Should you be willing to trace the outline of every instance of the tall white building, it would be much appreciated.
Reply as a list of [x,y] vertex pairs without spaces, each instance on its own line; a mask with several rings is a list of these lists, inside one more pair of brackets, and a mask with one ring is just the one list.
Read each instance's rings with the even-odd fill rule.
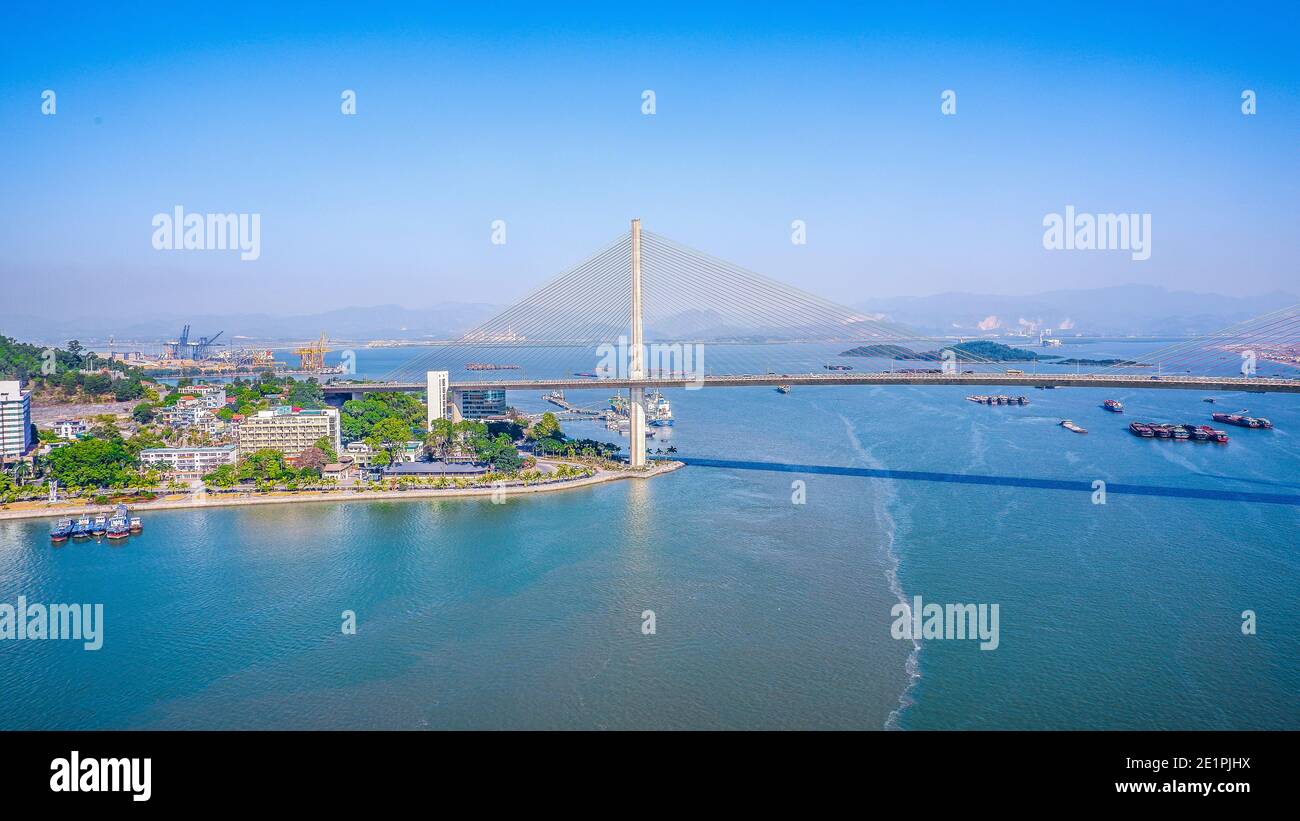
[[449,371],[427,371],[427,414],[426,427],[430,427],[434,420],[448,418]]
[[30,392],[21,389],[21,383],[17,381],[0,381],[0,458],[7,460],[19,458],[30,452],[33,442],[31,431],[30,402]]

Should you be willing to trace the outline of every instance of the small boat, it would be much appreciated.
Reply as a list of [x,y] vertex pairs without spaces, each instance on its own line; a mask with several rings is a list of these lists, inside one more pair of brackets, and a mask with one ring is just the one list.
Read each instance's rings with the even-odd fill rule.
[[140,533],[142,530],[142,522],[140,517],[131,517],[129,521],[129,529],[131,533]]
[[1066,429],[1079,434],[1086,434],[1088,431],[1069,420],[1062,420],[1059,424]]
[[1206,397],[1201,400],[1204,402],[1213,404],[1216,403],[1216,399],[1213,397]]
[[791,385],[776,385],[776,391],[782,394],[788,394],[791,389]]
[[1116,400],[1108,399],[1104,401],[1102,406],[1105,410],[1116,413],[1123,413],[1124,408],[1122,404]]
[[51,530],[50,535],[52,541],[58,542],[67,541],[73,530],[73,523],[71,519],[59,519],[55,525]]

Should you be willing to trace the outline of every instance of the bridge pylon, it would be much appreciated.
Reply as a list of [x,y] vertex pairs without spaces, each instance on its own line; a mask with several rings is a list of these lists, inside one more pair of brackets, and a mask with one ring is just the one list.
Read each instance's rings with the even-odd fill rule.
[[[631,327],[629,379],[645,379],[642,304],[641,271],[641,228],[640,219],[632,219],[631,225]],[[632,467],[644,467],[646,463],[646,444],[645,440],[646,426],[644,396],[644,389],[639,387],[630,388],[629,405],[629,462]]]

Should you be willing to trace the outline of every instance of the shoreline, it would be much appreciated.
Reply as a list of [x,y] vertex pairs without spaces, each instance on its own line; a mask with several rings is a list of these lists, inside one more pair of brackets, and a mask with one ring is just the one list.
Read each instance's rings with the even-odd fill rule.
[[[356,492],[352,490],[304,491],[278,491],[266,494],[185,494],[188,498],[130,504],[131,513],[140,512],[282,504],[300,502],[335,502],[383,500],[490,497],[498,490],[490,486],[469,488],[388,490]],[[539,493],[556,492],[630,479],[649,479],[683,468],[685,463],[674,462],[655,462],[652,468],[643,473],[627,471],[599,471],[593,476],[529,486],[505,486],[506,496],[522,493]],[[0,521],[40,518],[52,518],[111,513],[116,505],[63,504],[51,505],[46,501],[45,506],[18,510],[0,510]]]

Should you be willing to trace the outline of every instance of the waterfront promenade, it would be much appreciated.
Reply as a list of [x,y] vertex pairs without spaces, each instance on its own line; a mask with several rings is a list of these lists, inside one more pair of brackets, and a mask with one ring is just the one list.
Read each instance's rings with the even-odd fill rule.
[[[308,490],[235,493],[174,493],[157,500],[130,504],[131,513],[155,511],[280,504],[300,502],[334,502],[489,497],[501,490],[489,485],[475,487],[438,489],[413,487],[403,490],[372,491],[354,489]],[[529,485],[514,485],[507,483],[503,488],[506,496],[564,491],[627,479],[648,479],[682,468],[684,463],[673,461],[656,461],[645,470],[612,470],[598,469],[594,475],[574,479],[558,480]],[[0,522],[5,520],[109,514],[113,511],[114,504],[92,505],[77,501],[52,503],[41,502],[18,502],[0,511]]]

